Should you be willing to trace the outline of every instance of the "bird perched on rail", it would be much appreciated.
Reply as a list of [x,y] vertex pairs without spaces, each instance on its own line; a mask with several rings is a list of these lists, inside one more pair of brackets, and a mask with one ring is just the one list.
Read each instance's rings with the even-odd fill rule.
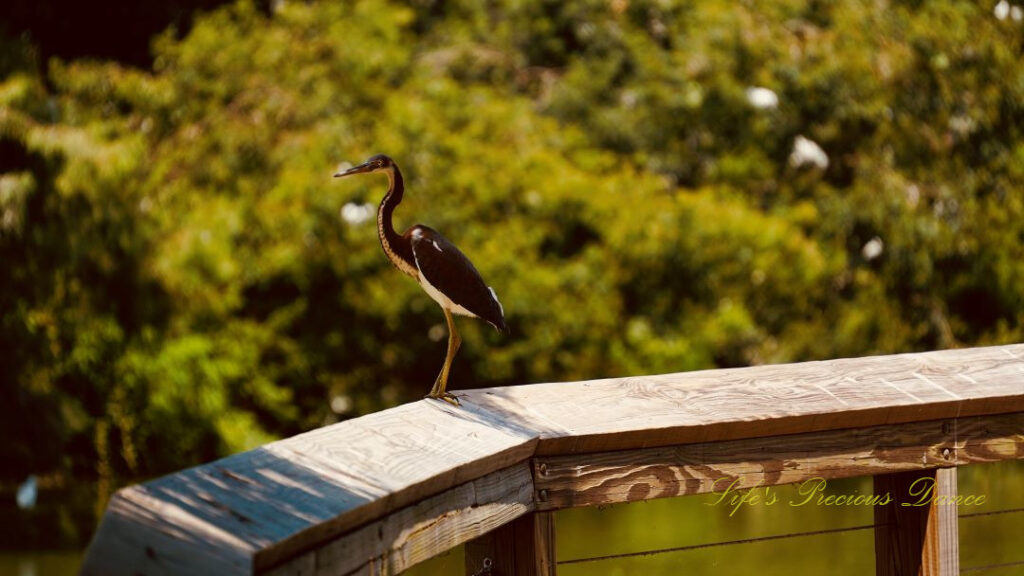
[[433,387],[427,397],[444,400],[455,405],[460,405],[457,397],[446,390],[451,363],[461,343],[461,339],[454,324],[453,314],[483,319],[501,332],[507,332],[503,309],[493,289],[486,284],[473,264],[457,247],[436,231],[426,226],[418,224],[411,227],[401,236],[393,228],[392,217],[395,209],[403,199],[405,189],[402,175],[396,163],[387,155],[377,154],[361,164],[334,175],[340,177],[368,173],[383,173],[388,177],[389,187],[379,206],[377,217],[378,234],[383,249],[390,262],[402,272],[416,279],[425,292],[440,305],[445,315],[449,333],[448,346],[445,361]]

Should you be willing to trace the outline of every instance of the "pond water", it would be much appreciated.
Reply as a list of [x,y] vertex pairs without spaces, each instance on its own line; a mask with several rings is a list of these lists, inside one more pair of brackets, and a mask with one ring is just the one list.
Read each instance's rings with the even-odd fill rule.
[[[556,552],[559,576],[675,575],[684,571],[695,574],[756,574],[764,576],[810,573],[857,576],[874,573],[873,530],[866,529],[775,539],[763,538],[800,532],[813,532],[868,525],[874,521],[871,506],[789,505],[805,499],[796,486],[779,486],[771,489],[775,504],[744,505],[735,509],[716,495],[701,495],[603,507],[565,510],[556,513]],[[960,507],[960,564],[971,575],[1024,576],[1024,555],[1024,512],[995,513],[1003,510],[1024,509],[1024,460],[963,467],[958,472],[959,493],[986,496],[984,505]],[[40,491],[38,508],[30,512],[21,511],[6,501],[1,507],[5,551],[0,551],[0,576],[68,576],[78,573],[84,545],[62,549],[46,549],[45,542],[87,542],[89,526],[94,526],[94,487],[78,490]],[[462,546],[406,572],[413,576],[460,576],[464,573]],[[824,495],[857,495],[873,493],[870,477],[827,482]],[[689,547],[734,540],[749,540],[742,544],[700,547],[649,554],[576,562],[583,559]]]

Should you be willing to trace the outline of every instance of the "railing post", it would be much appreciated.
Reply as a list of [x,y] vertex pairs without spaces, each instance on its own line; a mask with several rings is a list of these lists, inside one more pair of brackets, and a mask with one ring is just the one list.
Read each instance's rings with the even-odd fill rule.
[[465,572],[467,576],[555,576],[554,530],[553,513],[547,512],[539,512],[525,515],[465,544]]
[[876,574],[880,576],[953,576],[959,573],[957,510],[955,501],[957,494],[956,467],[906,472],[874,476],[874,493],[878,497],[890,496],[888,504],[875,507],[875,540]]

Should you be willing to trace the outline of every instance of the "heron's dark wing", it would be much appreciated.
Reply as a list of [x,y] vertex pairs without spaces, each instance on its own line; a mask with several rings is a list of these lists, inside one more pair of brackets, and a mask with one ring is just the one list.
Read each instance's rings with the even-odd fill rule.
[[426,226],[415,225],[406,234],[410,241],[417,266],[420,272],[429,283],[453,302],[491,324],[500,331],[506,331],[502,307],[493,290],[488,287],[470,260],[453,244],[436,231]]

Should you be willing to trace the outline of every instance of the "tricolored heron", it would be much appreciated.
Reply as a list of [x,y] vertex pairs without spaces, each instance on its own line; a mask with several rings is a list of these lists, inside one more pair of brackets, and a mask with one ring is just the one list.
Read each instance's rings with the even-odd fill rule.
[[388,190],[380,204],[377,216],[378,235],[383,249],[390,262],[402,272],[416,279],[425,292],[441,306],[446,318],[449,334],[446,359],[431,391],[426,397],[445,400],[455,405],[459,404],[457,397],[446,390],[451,363],[461,343],[453,318],[454,314],[484,319],[502,333],[507,331],[502,307],[493,289],[486,284],[472,262],[453,244],[435,230],[420,224],[414,225],[401,235],[396,232],[392,223],[393,212],[403,199],[404,182],[400,169],[389,156],[378,154],[359,165],[333,176],[342,177],[365,173],[383,173],[388,177],[389,185]]

